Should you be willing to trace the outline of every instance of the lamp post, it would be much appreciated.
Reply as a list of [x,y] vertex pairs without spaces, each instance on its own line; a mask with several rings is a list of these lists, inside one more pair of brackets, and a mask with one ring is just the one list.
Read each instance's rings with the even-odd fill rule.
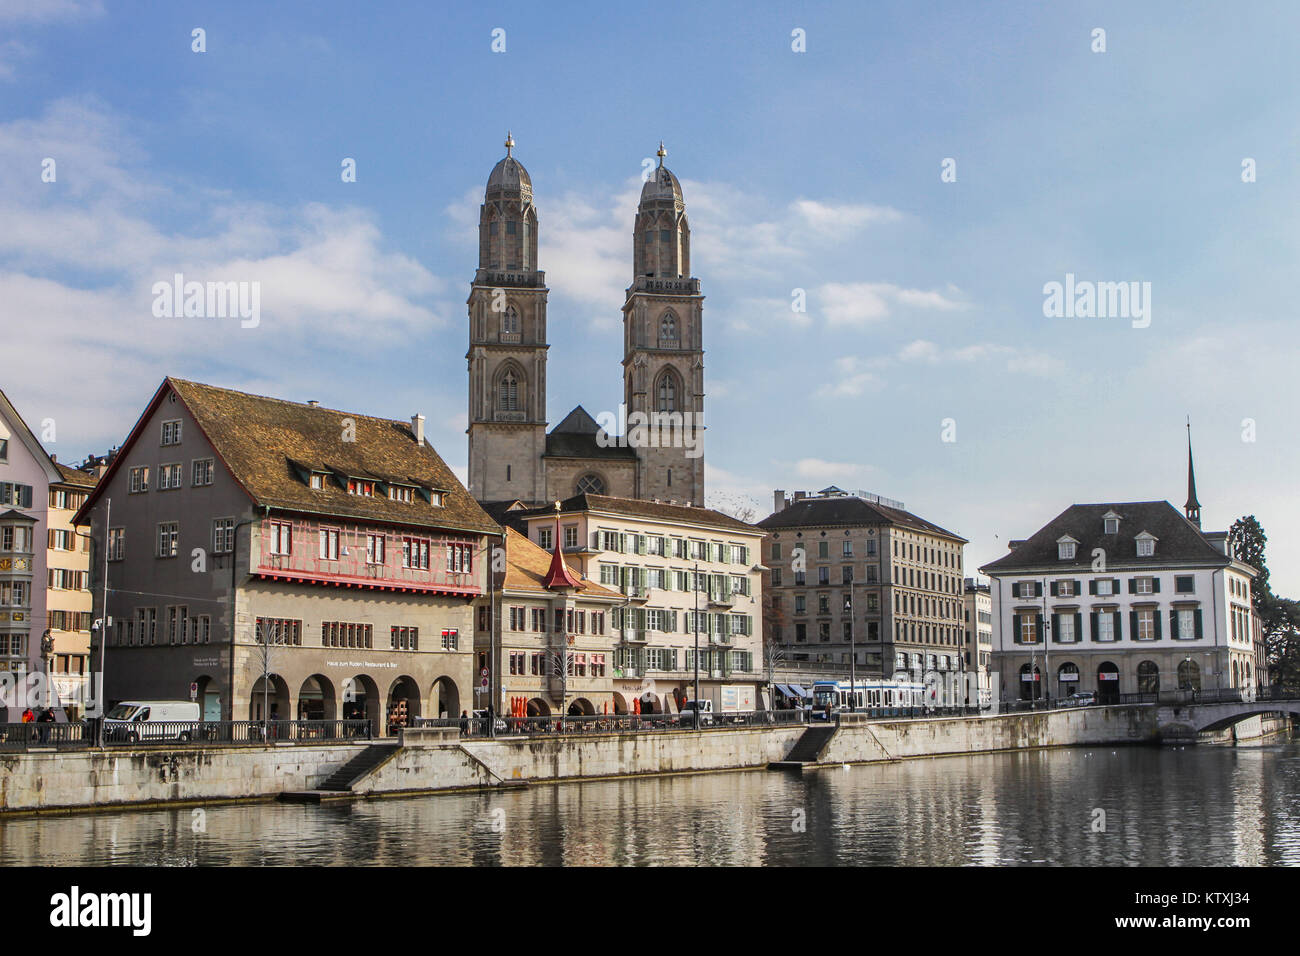
[[849,709],[852,713],[856,708],[856,658],[854,638],[854,629],[851,586],[846,595],[844,605],[844,610],[849,622],[850,675],[850,688]]
[[42,634],[40,643],[42,659],[44,665],[46,686],[44,703],[46,707],[50,707],[54,699],[52,670],[50,661],[53,653],[54,644],[50,627],[46,628]]
[[693,617],[694,631],[694,704],[693,715],[696,730],[700,730],[699,710],[700,706],[699,685],[699,666],[700,658],[699,635],[699,576],[698,561],[694,564],[692,579],[694,598],[694,613]]

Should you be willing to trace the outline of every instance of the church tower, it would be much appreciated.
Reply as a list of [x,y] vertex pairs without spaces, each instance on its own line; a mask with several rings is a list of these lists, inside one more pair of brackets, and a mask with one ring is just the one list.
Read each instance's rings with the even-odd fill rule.
[[[702,297],[699,281],[690,275],[690,230],[679,180],[664,164],[666,151],[660,142],[658,166],[644,184],[634,225],[634,278],[623,307],[625,348],[624,377],[629,439],[636,444],[638,460],[636,496],[643,499],[673,500],[704,506]],[[660,422],[639,441],[635,424],[638,420]]]
[[507,154],[490,173],[480,214],[478,267],[468,297],[469,333],[468,367],[469,381],[469,491],[478,501],[516,499],[534,503],[545,498],[543,465],[546,425],[547,290],[544,273],[537,268],[537,219],[529,173],[513,156],[514,140],[508,135],[505,144]]

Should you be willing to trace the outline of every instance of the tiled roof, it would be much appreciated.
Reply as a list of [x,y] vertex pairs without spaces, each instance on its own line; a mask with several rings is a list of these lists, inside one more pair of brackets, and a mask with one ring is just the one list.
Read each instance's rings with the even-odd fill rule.
[[[478,505],[428,442],[416,445],[409,422],[389,420],[255,395],[169,378],[167,383],[183,401],[227,467],[258,506],[405,525],[497,534],[502,530]],[[445,491],[444,507],[433,507],[417,493],[411,503],[350,494],[329,476],[322,490],[311,490],[297,468]],[[354,426],[354,441],[343,441],[348,420]]]
[[[498,586],[506,590],[534,591],[540,593],[551,593],[543,583],[551,565],[552,555],[515,530],[507,528],[505,541],[506,551],[506,568],[504,582],[498,581]],[[584,585],[580,593],[585,597],[590,596],[622,599],[622,595],[581,576],[576,569],[569,567],[570,573]]]
[[636,460],[637,456],[634,447],[602,444],[597,438],[605,432],[582,406],[577,406],[547,435],[544,457],[555,457],[589,459],[619,459]]
[[768,530],[791,528],[834,526],[858,526],[888,524],[914,531],[944,537],[963,543],[967,540],[910,512],[871,502],[859,497],[834,495],[826,497],[804,498],[793,502],[785,508],[758,522],[758,527]]
[[[599,511],[674,523],[686,522],[713,526],[719,528],[761,534],[761,528],[712,509],[636,499],[586,494],[579,494],[561,502],[562,513],[572,513],[586,511]],[[523,518],[554,513],[554,506],[535,508],[513,514]]]
[[96,487],[97,479],[94,475],[89,474],[78,469],[67,466],[61,463],[54,462],[62,476],[62,482],[68,484],[88,489]]
[[[1066,571],[1086,571],[1092,567],[1094,549],[1103,549],[1108,566],[1129,568],[1158,567],[1170,564],[1227,565],[1231,560],[1207,540],[1201,532],[1167,501],[1081,504],[1072,505],[1006,555],[980,568],[985,573],[1005,573],[1044,567]],[[1137,556],[1136,537],[1145,530],[1157,539],[1153,556]],[[1074,560],[1061,560],[1058,556],[1058,539],[1068,535],[1077,541]],[[1104,515],[1113,511],[1119,516],[1118,534],[1104,534]]]

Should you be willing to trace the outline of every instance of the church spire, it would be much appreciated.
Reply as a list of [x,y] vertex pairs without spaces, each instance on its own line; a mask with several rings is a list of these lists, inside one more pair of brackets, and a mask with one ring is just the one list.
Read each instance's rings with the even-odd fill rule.
[[567,588],[581,589],[585,587],[567,566],[562,553],[560,517],[561,503],[557,500],[555,504],[556,516],[552,560],[548,571],[543,581],[543,586],[551,590]]
[[1199,530],[1201,526],[1200,511],[1200,505],[1196,495],[1191,441],[1190,434],[1190,419],[1187,424],[1188,440],[1188,468],[1187,472],[1188,490],[1188,495],[1185,507],[1185,514],[1188,520],[1195,524]]

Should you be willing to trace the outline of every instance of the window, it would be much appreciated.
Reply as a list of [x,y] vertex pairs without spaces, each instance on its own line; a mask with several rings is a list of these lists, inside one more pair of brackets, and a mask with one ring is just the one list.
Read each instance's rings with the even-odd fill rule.
[[458,630],[454,629],[444,629],[441,633],[441,648],[445,651],[454,651],[458,649]]
[[184,606],[168,606],[167,611],[167,629],[168,643],[174,644],[188,641],[188,608]]
[[271,539],[271,553],[277,555],[290,555],[292,547],[292,525],[288,522],[275,521],[270,523]]
[[386,551],[385,546],[386,542],[385,535],[369,534],[366,536],[367,542],[367,564],[376,565],[381,565],[385,563]]
[[554,546],[553,528],[549,527],[540,527],[538,530],[538,543],[541,548],[548,551],[552,550]]
[[182,465],[178,463],[160,464],[159,471],[159,491],[182,488],[183,486]]
[[113,561],[120,561],[124,559],[125,532],[124,528],[111,528],[109,532],[108,551],[108,560]]
[[659,334],[661,339],[674,339],[678,338],[676,317],[671,312],[665,314],[661,321],[660,330]]
[[1116,640],[1114,624],[1114,615],[1109,612],[1100,612],[1095,615],[1097,626],[1097,633],[1096,637],[1099,642],[1112,642]]
[[393,485],[389,487],[388,496],[390,500],[398,501],[404,503],[411,503],[413,500],[413,489],[406,486],[401,486]]
[[146,465],[129,468],[129,493],[133,494],[147,492],[149,488],[149,469]]
[[578,528],[575,524],[574,526],[567,526],[563,528],[564,538],[564,549],[576,549],[578,546]]
[[1198,612],[1192,609],[1180,609],[1175,612],[1177,629],[1176,634],[1178,640],[1194,640],[1198,637],[1197,633],[1196,622]]
[[1141,595],[1149,595],[1154,593],[1154,579],[1149,576],[1141,576],[1134,579],[1134,593]]
[[368,497],[373,497],[375,490],[375,482],[369,480],[349,478],[347,486],[347,492],[352,495]]
[[72,530],[56,530],[49,531],[48,542],[50,550],[70,551],[74,550],[75,541]]
[[1099,579],[1095,582],[1096,586],[1095,592],[1099,596],[1109,596],[1113,594],[1112,579]]
[[207,486],[213,483],[214,459],[208,458],[206,459],[197,459],[192,462],[192,486]]
[[9,438],[0,438],[0,461],[7,461],[8,459]]
[[1019,615],[1019,624],[1020,643],[1025,644],[1035,644],[1038,642],[1037,633],[1037,623],[1036,616],[1032,615]]
[[519,382],[513,370],[508,370],[498,382],[498,408],[503,411],[520,411],[519,390]]
[[403,539],[403,547],[402,568],[428,570],[430,566],[430,542],[426,539],[408,537]]
[[1138,556],[1151,556],[1154,554],[1155,540],[1148,537],[1137,539],[1137,552]]
[[657,389],[657,411],[677,411],[677,385],[675,375],[671,372],[666,372],[660,377]]
[[502,316],[501,325],[501,332],[508,334],[516,334],[520,332],[519,323],[519,317],[518,313],[514,307],[508,307]]
[[464,543],[448,543],[446,547],[446,566],[448,571],[454,573],[472,573],[472,567],[473,545]]
[[1057,582],[1057,597],[1070,597],[1074,596],[1073,580],[1062,580]]
[[158,535],[157,556],[161,558],[175,557],[178,553],[179,522],[165,522],[158,525]]
[[368,624],[341,622],[322,622],[322,646],[330,647],[372,649],[373,643],[373,626]]
[[391,648],[399,650],[418,650],[418,627],[392,626],[391,631]]
[[1133,638],[1137,640],[1156,640],[1155,625],[1155,611],[1150,609],[1144,609],[1136,611],[1137,631]]
[[162,426],[161,444],[164,446],[181,444],[181,430],[182,422],[179,420],[163,421]]
[[1118,533],[1118,529],[1119,521],[1118,517],[1110,516],[1104,517],[1104,533],[1107,535],[1113,535]]
[[335,529],[320,529],[319,534],[319,559],[324,560],[337,561],[339,557],[339,531]]
[[1067,613],[1058,615],[1056,637],[1058,642],[1065,643],[1074,643],[1077,639],[1075,632],[1075,620],[1073,614]]
[[1062,560],[1069,560],[1075,558],[1076,548],[1076,542],[1070,541],[1058,542],[1058,558]]
[[233,552],[234,548],[235,524],[234,518],[222,518],[213,520],[213,554],[221,554]]
[[1175,592],[1179,594],[1187,594],[1194,593],[1194,576],[1190,575],[1180,575],[1175,577]]
[[211,620],[209,615],[201,615],[192,618],[193,628],[193,642],[197,644],[206,644],[210,642],[211,628]]
[[583,494],[603,495],[605,491],[604,481],[597,475],[593,474],[586,474],[579,479],[576,485],[576,493]]
[[325,476],[321,473],[312,473],[309,478],[309,487],[315,490],[322,490],[324,487],[324,480]]

